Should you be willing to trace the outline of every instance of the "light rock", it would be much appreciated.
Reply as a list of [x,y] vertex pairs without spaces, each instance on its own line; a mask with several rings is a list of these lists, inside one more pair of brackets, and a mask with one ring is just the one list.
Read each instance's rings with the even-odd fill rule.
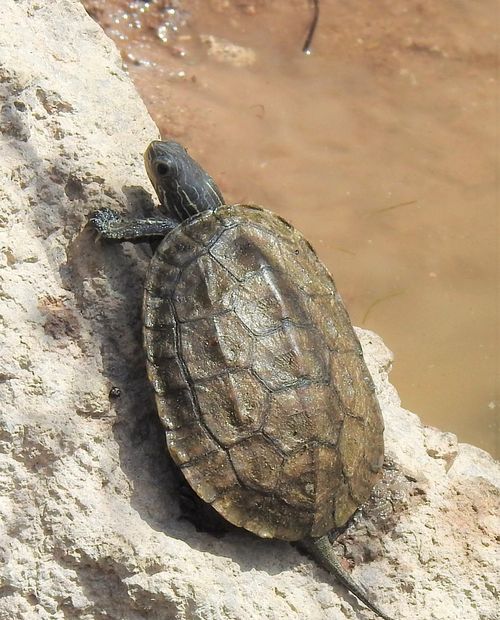
[[242,67],[249,66],[255,63],[256,59],[255,51],[250,48],[240,46],[212,35],[201,35],[201,40],[207,48],[208,55],[214,58],[219,62],[229,64],[235,67]]
[[[145,374],[140,333],[141,287],[149,255],[146,248],[100,244],[84,226],[88,212],[103,205],[137,214],[151,207],[150,189],[143,168],[141,151],[158,132],[122,68],[117,51],[76,0],[3,0],[0,15],[0,99],[1,103],[0,192],[1,259],[0,466],[0,619],[83,619],[268,619],[335,620],[374,617],[328,575],[286,543],[262,540],[236,531],[219,540],[179,519],[174,478],[165,454],[165,443]],[[489,455],[436,430],[424,428],[415,415],[402,409],[396,392],[388,381],[390,354],[376,335],[359,331],[384,412],[389,465],[373,499],[336,547],[353,567],[353,574],[396,619],[483,620],[498,618],[496,550],[499,468]],[[107,397],[112,386],[121,388],[120,398]]]

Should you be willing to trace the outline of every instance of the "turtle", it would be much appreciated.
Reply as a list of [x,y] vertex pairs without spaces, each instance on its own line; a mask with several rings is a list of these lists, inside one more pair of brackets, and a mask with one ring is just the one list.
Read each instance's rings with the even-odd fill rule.
[[210,506],[229,523],[261,537],[290,541],[316,560],[364,604],[384,620],[391,620],[340,564],[330,542],[344,530],[381,476],[384,458],[383,421],[373,383],[351,322],[331,275],[306,239],[288,221],[256,204],[227,204],[214,180],[178,142],[155,140],[144,151],[145,168],[160,202],[158,217],[128,220],[115,211],[104,207],[90,215],[91,226],[107,241],[149,242],[155,250],[146,276],[143,306],[143,334],[148,376],[155,392],[158,414],[165,428],[168,453],[197,497]]

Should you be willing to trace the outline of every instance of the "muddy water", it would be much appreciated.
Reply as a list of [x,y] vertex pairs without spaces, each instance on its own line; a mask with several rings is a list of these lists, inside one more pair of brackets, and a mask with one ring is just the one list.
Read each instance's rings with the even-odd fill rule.
[[[355,324],[377,331],[396,355],[392,378],[406,407],[418,413],[426,423],[457,433],[459,438],[499,455],[498,416],[499,349],[498,334],[498,226],[495,210],[499,179],[495,174],[499,120],[494,97],[498,87],[496,18],[498,6],[495,0],[472,3],[396,0],[322,1],[319,26],[310,57],[300,53],[311,14],[307,0],[198,0],[141,2],[89,0],[84,4],[121,48],[124,61],[163,136],[181,140],[219,182],[227,201],[261,203],[291,221],[307,236],[333,274]],[[224,39],[245,49],[226,48],[218,39]]]

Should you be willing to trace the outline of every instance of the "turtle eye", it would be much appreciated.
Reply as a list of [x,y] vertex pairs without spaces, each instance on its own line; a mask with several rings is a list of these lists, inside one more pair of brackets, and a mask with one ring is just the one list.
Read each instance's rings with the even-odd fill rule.
[[167,164],[163,163],[159,163],[156,168],[158,175],[163,176],[167,175],[169,171],[169,168]]

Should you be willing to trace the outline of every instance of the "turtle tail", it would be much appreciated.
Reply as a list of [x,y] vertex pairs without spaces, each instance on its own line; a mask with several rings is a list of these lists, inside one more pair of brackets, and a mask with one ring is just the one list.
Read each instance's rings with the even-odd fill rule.
[[338,581],[360,600],[363,604],[385,620],[393,620],[387,615],[376,605],[370,601],[368,595],[362,586],[358,585],[341,565],[334,553],[332,545],[327,535],[317,538],[308,538],[301,540],[297,545],[302,549],[311,557],[323,568],[328,572],[335,576]]

